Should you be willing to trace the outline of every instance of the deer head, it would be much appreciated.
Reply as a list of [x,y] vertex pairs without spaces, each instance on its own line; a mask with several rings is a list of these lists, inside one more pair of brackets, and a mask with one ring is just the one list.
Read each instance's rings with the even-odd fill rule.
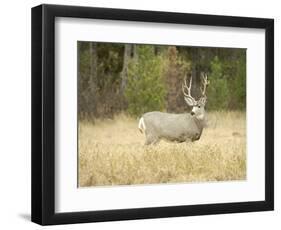
[[184,98],[186,102],[192,109],[190,114],[195,117],[199,120],[203,120],[205,115],[205,109],[204,109],[207,99],[206,93],[206,89],[209,83],[208,79],[207,74],[202,74],[201,81],[202,79],[202,86],[200,87],[201,91],[201,95],[202,94],[199,100],[195,100],[191,95],[192,77],[190,77],[189,83],[188,85],[186,80],[185,78],[184,83],[182,86],[183,94],[184,94]]

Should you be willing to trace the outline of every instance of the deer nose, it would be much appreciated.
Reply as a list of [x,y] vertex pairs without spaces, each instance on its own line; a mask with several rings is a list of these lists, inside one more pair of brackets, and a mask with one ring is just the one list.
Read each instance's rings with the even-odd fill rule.
[[191,113],[192,116],[195,114],[192,110]]

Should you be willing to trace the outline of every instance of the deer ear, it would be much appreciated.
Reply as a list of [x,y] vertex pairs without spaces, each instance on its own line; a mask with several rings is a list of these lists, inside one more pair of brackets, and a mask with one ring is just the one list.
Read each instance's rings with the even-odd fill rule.
[[195,102],[193,98],[189,96],[185,96],[184,98],[186,102],[189,106],[194,106],[195,104]]

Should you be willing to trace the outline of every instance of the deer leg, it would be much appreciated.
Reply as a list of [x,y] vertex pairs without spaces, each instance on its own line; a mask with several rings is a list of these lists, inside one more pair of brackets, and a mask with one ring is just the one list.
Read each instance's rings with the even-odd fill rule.
[[145,145],[149,145],[153,143],[151,142],[153,141],[147,140],[145,141]]
[[147,138],[145,142],[145,145],[149,145],[153,144],[153,140],[148,138]]
[[187,138],[185,142],[186,143],[188,143],[193,142],[191,138]]
[[158,144],[160,140],[157,138],[156,137],[152,143],[154,145]]
[[149,145],[153,144],[154,145],[158,143],[159,141],[160,140],[156,137],[151,135],[147,135],[146,138],[145,145]]

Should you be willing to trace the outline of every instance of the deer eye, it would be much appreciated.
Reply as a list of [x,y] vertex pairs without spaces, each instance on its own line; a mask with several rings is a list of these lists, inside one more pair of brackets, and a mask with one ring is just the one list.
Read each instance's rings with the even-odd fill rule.
[[199,108],[202,106],[198,105],[198,109]]

